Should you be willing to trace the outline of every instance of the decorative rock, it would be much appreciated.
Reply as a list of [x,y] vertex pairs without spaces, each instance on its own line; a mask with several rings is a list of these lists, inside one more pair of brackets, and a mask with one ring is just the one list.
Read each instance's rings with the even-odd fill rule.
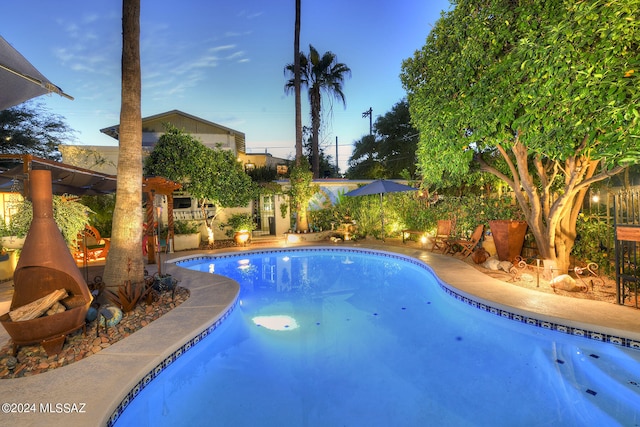
[[497,271],[499,268],[500,261],[496,258],[491,258],[487,259],[483,264],[483,267],[493,271]]
[[[116,307],[110,306],[103,308],[109,311],[111,313],[112,317],[106,321],[107,327],[111,327],[117,325],[121,320],[123,316],[122,310]],[[100,326],[104,327],[105,323],[105,318],[101,316],[100,319]]]
[[510,272],[510,270],[513,266],[513,264],[511,262],[507,261],[500,261],[498,265],[498,269],[500,269],[508,273]]
[[554,290],[559,289],[571,292],[582,291],[587,291],[586,285],[577,283],[576,280],[567,274],[562,274],[555,278],[550,281],[550,285]]
[[18,359],[15,357],[11,356],[6,359],[6,367],[10,370],[16,369],[15,368],[18,362]]

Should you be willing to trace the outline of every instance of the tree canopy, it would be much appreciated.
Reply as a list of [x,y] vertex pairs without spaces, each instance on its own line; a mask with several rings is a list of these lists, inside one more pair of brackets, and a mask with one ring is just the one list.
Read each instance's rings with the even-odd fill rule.
[[160,137],[153,150],[145,161],[145,175],[161,176],[182,184],[184,190],[194,197],[213,201],[222,207],[233,207],[246,206],[256,194],[256,187],[249,176],[245,172],[231,151],[218,148],[212,149],[207,147],[191,135],[186,133],[172,125],[165,123],[165,133]]
[[636,70],[640,66],[638,54],[638,0],[574,2],[542,1],[496,1],[463,0],[455,2],[455,9],[443,15],[430,34],[424,47],[403,64],[402,81],[409,94],[412,117],[421,134],[419,162],[424,176],[430,182],[441,181],[444,172],[466,175],[475,154],[494,150],[498,144],[507,150],[517,143],[525,145],[529,151],[552,160],[563,160],[576,154],[576,150],[594,160],[606,158],[606,166],[638,160],[639,93]]
[[348,174],[349,178],[415,178],[416,168],[416,154],[418,138],[418,131],[411,123],[408,101],[404,99],[395,104],[389,112],[377,118],[374,124],[374,134],[364,136],[360,141],[356,141],[353,152],[349,160],[349,169]]
[[62,117],[51,113],[41,104],[28,102],[18,106],[0,111],[0,154],[29,154],[48,159],[60,161],[61,157],[58,147],[61,143],[73,141],[75,137],[73,132],[64,121]]
[[559,261],[561,270],[567,267],[569,252],[575,238],[575,221],[588,186],[620,171],[640,158],[638,147],[639,128],[638,41],[640,0],[545,1],[523,0],[461,0],[452,2],[454,8],[442,15],[430,33],[424,47],[403,63],[401,78],[408,95],[412,120],[420,132],[418,151],[419,168],[427,183],[438,185],[449,179],[462,179],[476,169],[495,175],[511,187],[535,237],[542,257]]

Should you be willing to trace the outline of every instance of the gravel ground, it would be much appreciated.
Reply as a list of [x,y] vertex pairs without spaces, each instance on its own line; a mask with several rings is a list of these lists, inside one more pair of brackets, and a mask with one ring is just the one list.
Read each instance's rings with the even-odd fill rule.
[[[61,367],[90,356],[126,337],[155,320],[179,305],[189,297],[188,289],[177,287],[174,296],[170,290],[161,294],[150,303],[144,301],[138,304],[134,310],[124,315],[122,319],[117,325],[107,328],[106,333],[104,326],[97,328],[97,320],[88,323],[84,334],[82,329],[73,333],[67,337],[62,351],[58,355],[48,356],[40,345],[20,346],[17,355],[17,361],[12,356],[13,346],[7,343],[0,351],[0,379],[24,377],[37,374]],[[16,367],[9,369],[14,362]]]

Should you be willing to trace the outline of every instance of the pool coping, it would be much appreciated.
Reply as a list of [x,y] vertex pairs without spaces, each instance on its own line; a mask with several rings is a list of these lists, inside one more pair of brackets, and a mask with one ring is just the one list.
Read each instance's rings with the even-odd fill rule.
[[[0,380],[0,392],[4,403],[36,404],[36,413],[1,413],[0,420],[23,426],[49,425],[53,426],[74,425],[80,426],[111,425],[135,394],[181,354],[213,330],[236,305],[239,288],[237,283],[225,277],[187,270],[174,263],[198,255],[215,256],[224,253],[276,251],[291,249],[350,249],[396,254],[413,259],[418,263],[426,263],[441,281],[441,286],[455,298],[500,316],[528,323],[535,322],[539,326],[579,335],[576,331],[583,331],[588,338],[622,337],[628,343],[640,343],[640,310],[598,301],[579,299],[543,293],[514,286],[488,276],[452,256],[437,254],[409,246],[392,246],[374,242],[347,242],[339,244],[298,244],[287,247],[255,248],[228,248],[223,250],[182,252],[174,255],[168,262],[165,271],[180,279],[180,285],[189,289],[192,295],[184,303],[136,333],[90,357],[58,369],[26,378]],[[55,404],[65,404],[57,414]],[[46,412],[40,411],[42,403]]]

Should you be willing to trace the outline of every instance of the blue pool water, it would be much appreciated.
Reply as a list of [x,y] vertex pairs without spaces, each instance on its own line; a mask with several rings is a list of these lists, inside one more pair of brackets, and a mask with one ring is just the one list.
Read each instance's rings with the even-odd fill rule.
[[117,422],[119,426],[418,426],[640,426],[640,351],[519,323],[470,306],[446,293],[429,268],[399,257],[368,252],[327,250],[277,251],[199,259],[180,263],[185,268],[225,275],[241,283],[241,292],[237,306],[218,328],[166,368],[134,398]]

